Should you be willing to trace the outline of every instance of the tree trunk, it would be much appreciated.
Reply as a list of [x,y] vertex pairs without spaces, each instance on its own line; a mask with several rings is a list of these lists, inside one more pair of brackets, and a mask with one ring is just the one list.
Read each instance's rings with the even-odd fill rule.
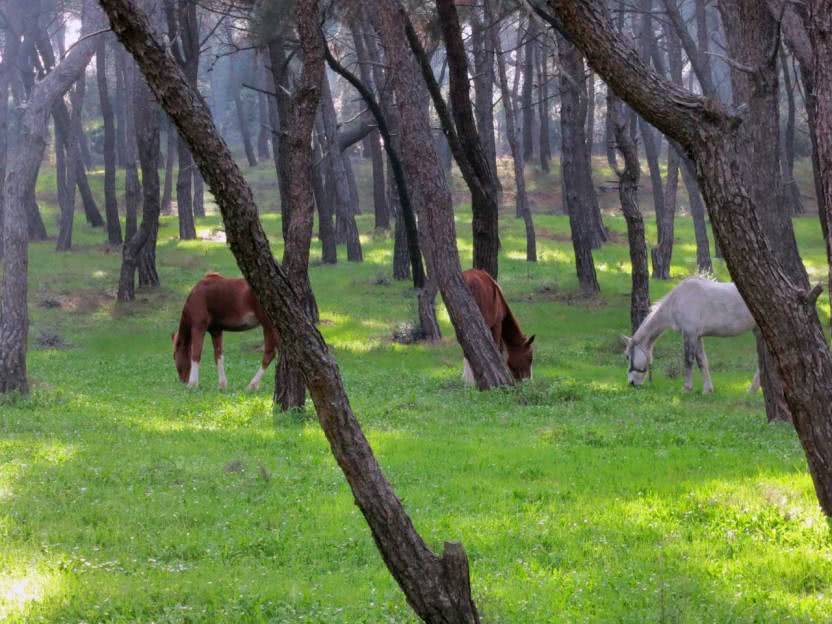
[[[365,139],[365,147],[368,147],[372,166],[374,213],[375,220],[374,229],[389,230],[390,226],[386,194],[386,187],[384,173],[384,161],[378,131],[373,131]],[[370,66],[370,61],[365,43],[363,31],[366,27],[366,20],[362,20],[353,24],[352,31],[361,80],[371,93],[375,92],[375,87]]]
[[[491,34],[492,44],[496,52],[499,82],[506,123],[506,137],[510,148],[514,168],[516,192],[516,212],[520,214],[524,220],[526,239],[527,262],[537,262],[536,239],[530,208],[528,204],[525,186],[524,160],[523,153],[518,144],[513,101],[506,74],[504,57],[498,33],[495,28]],[[486,14],[488,20],[493,14],[491,0],[486,1]]]
[[90,38],[79,42],[60,63],[31,89],[25,108],[14,110],[9,125],[8,153],[16,155],[7,163],[4,187],[3,249],[4,253],[0,305],[0,393],[28,392],[26,365],[28,322],[27,296],[28,286],[28,264],[27,199],[33,195],[38,171],[47,144],[48,118],[55,104],[79,77],[95,51],[95,40]]
[[[169,113],[192,144],[200,167],[215,193],[233,250],[243,273],[281,336],[282,348],[293,355],[302,367],[322,428],[387,565],[418,616],[427,622],[474,623],[480,621],[471,595],[467,558],[460,544],[446,544],[442,558],[432,553],[417,532],[382,471],[350,407],[337,366],[323,339],[305,313],[302,300],[293,290],[287,274],[272,258],[267,238],[259,222],[251,191],[218,136],[205,105],[164,52],[151,38],[146,20],[136,14],[129,0],[101,0],[116,31],[154,82],[154,87]],[[309,31],[301,34],[301,41],[317,40],[319,23],[298,19],[299,27]],[[300,17],[314,1],[299,0],[296,10]]]
[[159,143],[159,116],[156,101],[142,76],[134,75],[132,89],[137,151],[142,173],[142,219],[140,228],[127,242],[123,247],[121,268],[117,296],[118,301],[126,302],[135,300],[135,275],[138,268],[140,275],[140,285],[158,285],[158,276],[154,266],[156,237],[158,231],[160,206],[158,167]]
[[[520,96],[520,109],[522,116],[522,127],[523,155],[524,161],[528,161],[534,157],[534,108],[532,98],[534,78],[535,58],[538,45],[537,39],[538,35],[538,26],[535,20],[529,19],[524,46],[524,55],[522,71],[523,81]],[[518,66],[515,71],[519,70]]]
[[800,190],[794,175],[795,147],[795,124],[796,112],[794,87],[785,52],[781,46],[780,57],[784,87],[786,93],[787,111],[786,123],[782,139],[781,162],[784,190],[784,197],[786,204],[792,215],[804,214],[804,210],[800,194]]
[[337,264],[337,250],[333,218],[333,208],[331,196],[326,193],[323,178],[323,170],[322,163],[324,158],[320,138],[324,132],[319,112],[315,123],[317,137],[313,159],[312,178],[314,195],[319,217],[319,232],[318,236],[322,247],[322,263],[327,264]]
[[83,127],[83,107],[86,89],[86,81],[83,73],[76,84],[76,89],[73,99],[73,111],[70,120],[70,142],[69,149],[70,157],[75,168],[75,179],[81,198],[87,224],[93,227],[104,227],[105,221],[100,213],[90,188],[86,171],[89,160],[83,153],[85,134]]
[[710,245],[705,217],[705,209],[696,175],[695,164],[684,154],[681,160],[681,170],[690,202],[690,209],[694,228],[697,258],[697,268],[698,272],[707,274],[712,272],[713,268],[710,253]]
[[204,181],[197,167],[193,165],[192,170],[193,175],[192,186],[193,193],[192,197],[193,213],[195,218],[204,218],[206,215],[204,205]]
[[115,131],[113,110],[109,94],[106,67],[107,37],[97,37],[96,68],[100,105],[103,120],[104,136],[103,142],[105,213],[108,238],[108,243],[112,246],[123,244],[117,204],[116,183],[116,170]]
[[551,156],[549,113],[550,106],[549,101],[548,80],[549,82],[548,67],[548,55],[545,40],[541,39],[538,50],[539,99],[539,109],[538,111],[540,120],[539,143],[539,154],[541,169],[548,173],[550,169],[549,163]]
[[363,261],[363,253],[355,219],[356,209],[347,177],[345,158],[337,148],[337,119],[328,79],[325,75],[322,85],[321,108],[326,140],[325,151],[326,161],[325,170],[334,191],[336,227],[336,241],[346,243],[348,261],[357,262]]
[[133,238],[138,231],[138,215],[139,207],[142,202],[142,189],[138,174],[137,160],[136,96],[137,81],[142,80],[136,74],[135,65],[127,52],[120,49],[120,54],[125,55],[124,70],[124,83],[127,90],[123,95],[125,110],[125,200],[126,224],[125,232],[127,241]]
[[174,171],[177,160],[177,149],[178,139],[176,130],[172,122],[166,118],[166,132],[165,167],[161,205],[161,212],[168,215],[172,209],[172,201],[173,181]]
[[399,105],[401,153],[402,161],[419,219],[421,246],[427,260],[430,280],[436,280],[465,356],[471,366],[480,389],[513,384],[513,379],[488,330],[477,307],[463,281],[457,248],[451,194],[433,145],[428,109],[424,106],[417,74],[406,46],[406,16],[392,0],[383,0],[375,5],[379,31],[386,53],[392,87]]
[[179,240],[194,240],[196,236],[192,197],[192,173],[193,161],[185,140],[179,137],[178,142],[178,169],[176,187],[177,210],[179,227]]
[[[608,89],[607,98],[607,109],[616,145],[623,157],[624,167],[615,171],[619,180],[619,193],[622,209],[627,225],[629,252],[631,263],[631,301],[630,306],[631,334],[635,333],[649,313],[649,267],[644,222],[640,211],[638,197],[638,184],[641,172],[637,146],[629,131],[627,122],[623,115],[621,101]],[[632,126],[635,135],[635,122]]]
[[[121,49],[114,49],[113,54],[115,61],[115,66],[116,88],[114,96],[115,130],[115,139],[117,159],[117,166],[124,167],[126,163],[126,149],[127,131],[126,126],[127,88],[125,79],[126,63],[128,59]],[[128,234],[125,238],[129,238]]]
[[241,89],[237,87],[234,99],[241,138],[243,142],[244,149],[249,166],[253,167],[257,165],[257,158],[252,141],[248,120],[248,112],[245,107],[241,93]]
[[[753,78],[744,72],[732,67],[731,80],[735,105],[748,105],[748,123],[742,124],[738,131],[746,158],[741,164],[748,189],[755,202],[764,232],[773,252],[795,285],[808,288],[808,278],[798,253],[789,212],[783,209],[783,188],[779,164],[779,101],[777,59],[771,52],[779,43],[779,25],[767,10],[760,11],[758,3],[752,0],[738,0],[729,4],[720,1],[719,7],[731,56],[739,62],[757,68]],[[763,391],[769,397],[766,401],[768,420],[791,420],[776,369],[770,365],[770,358],[762,357],[759,362]],[[757,350],[762,353],[768,347],[760,345]]]
[[587,154],[590,159],[590,164],[595,142],[596,91],[595,80],[595,74],[589,70],[586,81],[587,87],[586,127]]
[[587,163],[585,129],[586,112],[581,103],[581,96],[586,94],[584,64],[579,51],[564,38],[560,37],[557,42],[560,61],[561,127],[562,144],[561,155],[561,174],[564,190],[564,199],[569,218],[579,287],[583,296],[592,296],[600,291],[592,254],[592,206],[586,192]]
[[476,122],[481,142],[491,170],[495,172],[495,180],[497,185],[498,207],[502,196],[502,186],[497,172],[496,147],[494,128],[494,85],[496,81],[494,64],[495,60],[495,54],[491,32],[497,26],[488,21],[486,9],[474,10],[471,20],[471,31],[474,66],[473,81],[474,85]]

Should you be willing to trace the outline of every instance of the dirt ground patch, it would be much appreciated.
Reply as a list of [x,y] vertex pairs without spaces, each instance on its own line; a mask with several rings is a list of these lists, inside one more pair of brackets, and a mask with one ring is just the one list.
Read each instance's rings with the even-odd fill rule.
[[525,300],[529,302],[544,302],[549,301],[569,305],[577,305],[595,309],[606,307],[609,303],[601,296],[597,295],[588,297],[575,290],[567,290],[559,288],[557,285],[545,285],[538,288],[532,293],[525,296]]
[[42,308],[49,309],[60,309],[68,312],[81,313],[91,313],[113,304],[114,300],[114,294],[98,290],[81,290],[69,292],[42,292],[37,295],[37,305]]

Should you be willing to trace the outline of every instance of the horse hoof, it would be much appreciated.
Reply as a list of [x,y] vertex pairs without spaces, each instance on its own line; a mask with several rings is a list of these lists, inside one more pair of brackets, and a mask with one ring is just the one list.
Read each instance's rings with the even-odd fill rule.
[[689,392],[692,390],[692,386],[684,386],[683,389],[684,392]]
[[259,389],[259,385],[255,385],[249,384],[247,387],[247,391],[251,392],[255,392]]
[[228,384],[226,383],[219,383],[218,386],[219,390],[227,390],[228,386]]
[[703,389],[703,394],[707,395],[708,394],[713,394],[714,392],[714,388],[712,387],[706,387],[704,388]]
[[187,386],[188,389],[191,390],[198,388],[198,384],[194,383],[188,383]]

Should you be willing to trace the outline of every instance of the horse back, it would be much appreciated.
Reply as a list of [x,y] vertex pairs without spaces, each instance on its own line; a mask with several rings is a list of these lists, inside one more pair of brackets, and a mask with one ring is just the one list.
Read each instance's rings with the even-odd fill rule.
[[507,313],[507,308],[498,284],[487,272],[477,269],[471,269],[463,272],[463,278],[480,310],[488,328],[494,328],[501,324]]
[[273,331],[272,326],[246,280],[242,278],[227,278],[215,273],[209,273],[194,286],[186,302],[183,317],[187,316],[193,325],[201,325],[209,330],[228,331],[245,331],[261,325]]

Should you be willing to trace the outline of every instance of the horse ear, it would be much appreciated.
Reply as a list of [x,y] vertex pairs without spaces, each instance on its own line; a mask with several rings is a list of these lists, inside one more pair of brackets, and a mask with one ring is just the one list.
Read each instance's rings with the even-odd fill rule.
[[525,345],[526,346],[528,347],[532,345],[534,341],[536,336],[534,335],[533,335],[527,339]]

